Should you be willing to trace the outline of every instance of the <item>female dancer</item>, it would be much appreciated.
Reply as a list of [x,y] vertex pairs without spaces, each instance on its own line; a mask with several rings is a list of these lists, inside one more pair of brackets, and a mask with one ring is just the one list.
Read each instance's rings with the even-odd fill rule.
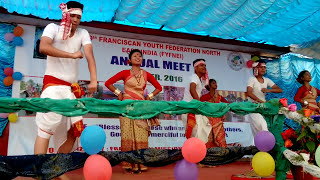
[[[133,49],[129,54],[129,64],[133,67],[129,70],[124,70],[118,73],[105,82],[105,86],[117,95],[119,100],[124,100],[128,99],[135,100],[150,100],[160,92],[162,91],[162,87],[156,79],[151,74],[144,70],[140,68],[143,59],[141,51],[137,49]],[[150,129],[147,120],[151,126],[156,125],[161,125],[157,119],[143,120],[133,120],[126,117],[120,117],[121,141],[121,151],[130,151],[148,148],[148,137],[150,133]],[[131,164],[123,161],[123,168],[129,171],[137,172],[139,171],[146,171],[148,167],[146,167],[141,164]],[[156,89],[145,97],[142,95],[149,81]],[[124,92],[122,92],[118,89],[113,86],[113,84],[120,80],[124,80]]]

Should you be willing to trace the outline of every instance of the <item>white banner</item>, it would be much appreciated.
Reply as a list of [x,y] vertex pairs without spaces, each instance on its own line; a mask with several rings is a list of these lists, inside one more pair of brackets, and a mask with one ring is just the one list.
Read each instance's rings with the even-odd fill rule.
[[[10,129],[8,151],[8,155],[30,155],[34,153],[34,144],[37,134],[37,129],[34,116],[20,116],[18,122],[10,124]],[[180,120],[176,121],[174,120],[161,120],[161,126],[153,129],[149,139],[149,148],[166,149],[180,149],[186,139],[184,134],[185,130]],[[121,133],[119,120],[114,118],[84,118],[85,127],[93,125],[97,125],[104,129],[106,134],[106,143],[104,147],[104,151],[119,151],[121,146]],[[251,133],[250,124],[244,123],[225,122],[224,125],[226,132],[226,141],[229,146],[248,146],[252,144],[253,140]],[[80,140],[77,140],[77,151],[82,151]],[[54,151],[52,142],[50,143],[48,152],[53,153]]]
[[[220,50],[163,43],[148,41],[133,39],[91,34],[94,54],[96,61],[99,85],[98,92],[94,94],[94,98],[108,100],[117,98],[104,86],[104,82],[115,74],[125,69],[131,69],[127,64],[128,53],[131,49],[136,48],[142,50],[144,59],[142,68],[153,74],[163,87],[163,91],[156,96],[154,100],[173,101],[179,101],[183,99],[184,93],[184,88],[189,85],[189,78],[194,72],[192,63],[194,59],[202,58],[206,60],[209,77],[216,79],[220,95],[224,96],[229,102],[241,102],[245,100],[245,95],[247,80],[252,74],[252,69],[246,68],[246,61],[250,59],[250,54]],[[20,81],[15,81],[13,85],[13,97],[32,98],[40,96],[42,85],[42,79],[45,73],[46,61],[45,56],[39,53],[39,43],[43,28],[26,25],[21,25],[24,29],[23,40],[24,38],[24,45],[16,48],[14,70],[16,72],[21,72],[25,77]],[[33,147],[36,136],[36,126],[34,122],[34,117],[22,117],[33,115],[35,113],[23,111],[19,113],[19,119],[17,123],[10,125],[9,150],[8,154],[12,155],[33,154]],[[158,148],[180,148],[185,139],[184,134],[185,130],[183,129],[180,116],[162,115],[159,118],[163,121],[160,129],[153,129],[148,146]],[[236,146],[240,145],[245,146],[250,145],[252,141],[252,137],[250,127],[247,123],[236,123],[245,121],[243,117],[229,112],[226,116],[228,121],[225,125],[227,136],[227,143]],[[106,131],[107,141],[105,148],[107,150],[119,150],[120,144],[120,136],[119,123],[118,119],[109,119],[101,118],[97,115],[88,115],[94,118],[87,118],[85,122],[88,124],[101,124]],[[90,76],[86,60],[82,59],[79,64],[79,83],[85,90]],[[145,94],[155,89],[148,83]],[[123,91],[123,83],[119,82],[116,86]]]
[[[209,77],[216,79],[220,90],[237,91],[246,91],[246,86],[248,78],[252,75],[252,69],[246,68],[246,61],[251,58],[250,54],[235,52],[221,50],[161,43],[100,35],[91,34],[93,49],[97,67],[98,81],[104,82],[115,74],[125,69],[130,69],[130,66],[127,65],[128,51],[134,48],[142,50],[144,54],[143,56],[144,60],[142,68],[155,75],[161,85],[166,86],[185,87],[189,82],[189,78],[194,72],[192,62],[196,59],[202,58],[206,60]],[[46,63],[46,59],[38,59],[43,56],[38,52],[40,39],[42,33],[42,29],[26,25],[21,25],[24,29],[24,45],[16,49],[14,70],[22,73],[26,76],[44,77]],[[81,59],[79,67],[79,80],[90,80],[86,59]]]

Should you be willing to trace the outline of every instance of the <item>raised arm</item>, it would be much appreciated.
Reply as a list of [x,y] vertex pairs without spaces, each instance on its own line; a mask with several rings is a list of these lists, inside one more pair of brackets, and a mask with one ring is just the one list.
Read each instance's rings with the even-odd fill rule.
[[51,37],[42,36],[40,43],[40,47],[39,49],[40,53],[45,54],[49,56],[61,58],[72,58],[74,59],[81,58],[79,59],[83,58],[82,52],[80,51],[74,52],[76,53],[71,53],[61,50],[60,50],[56,48],[52,45],[53,43],[53,39],[49,38]]
[[282,93],[283,91],[279,86],[275,85],[274,85],[271,87],[272,89],[263,88],[261,91],[265,93]]
[[223,96],[219,96],[221,97],[220,101],[224,103],[229,103]]
[[[151,83],[156,89],[152,92],[152,96],[155,96],[162,91],[162,87],[158,81],[157,81],[153,75],[147,72],[147,81]],[[149,100],[150,98],[149,94],[146,98],[146,100]]]
[[124,80],[130,73],[130,71],[128,75],[127,71],[123,70],[125,71],[122,71],[118,73],[109,79],[105,82],[105,86],[111,91],[118,96],[118,99],[121,100],[123,99],[122,92],[117,92],[121,90],[117,90],[117,89],[113,84],[120,80]]
[[267,92],[272,93],[282,93],[283,91],[279,86],[275,85],[274,84],[271,88],[273,89],[268,89]]
[[260,99],[256,96],[254,95],[252,91],[253,91],[253,88],[251,86],[247,86],[247,92],[246,93],[248,97],[249,97],[253,100],[260,103],[264,103],[264,101]]

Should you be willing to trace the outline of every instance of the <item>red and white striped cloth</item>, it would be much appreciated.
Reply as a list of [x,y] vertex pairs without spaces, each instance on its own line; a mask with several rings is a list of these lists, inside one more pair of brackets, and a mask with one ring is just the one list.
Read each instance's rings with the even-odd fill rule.
[[[204,81],[204,85],[207,86],[209,85],[209,81],[208,72],[207,70],[206,73],[204,76],[203,75],[201,79]],[[196,62],[194,65],[194,67],[195,67],[201,64],[207,64],[205,62],[201,60],[201,61]]]
[[72,24],[70,16],[70,14],[77,14],[81,16],[82,16],[82,10],[79,8],[72,8],[68,9],[66,4],[65,3],[61,3],[59,6],[59,7],[62,11],[62,18],[58,35],[59,39],[65,40],[69,38],[71,33]]

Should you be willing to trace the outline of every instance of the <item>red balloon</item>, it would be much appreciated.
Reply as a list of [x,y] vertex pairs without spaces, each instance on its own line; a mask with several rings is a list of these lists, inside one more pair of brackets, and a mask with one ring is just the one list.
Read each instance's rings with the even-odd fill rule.
[[252,68],[253,62],[254,61],[250,60],[249,61],[248,60],[246,64],[248,68]]
[[89,156],[84,165],[83,171],[85,179],[88,180],[110,180],[112,175],[112,168],[108,160],[102,156],[97,154],[96,154]]
[[4,74],[8,76],[12,76],[13,74],[13,69],[10,67],[8,67],[4,69]]
[[201,140],[197,138],[193,137],[195,138],[190,138],[186,140],[182,147],[182,154],[185,160],[192,163],[197,163],[201,161],[205,158],[207,150],[206,147],[205,143]]

